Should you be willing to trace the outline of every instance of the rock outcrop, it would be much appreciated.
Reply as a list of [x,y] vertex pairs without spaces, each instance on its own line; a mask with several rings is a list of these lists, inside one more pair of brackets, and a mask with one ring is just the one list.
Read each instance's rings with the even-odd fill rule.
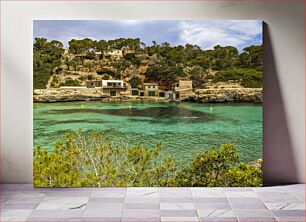
[[107,97],[97,90],[95,89],[77,88],[75,87],[70,89],[66,88],[58,88],[40,89],[34,90],[33,97],[33,101],[36,102],[56,102],[77,101],[99,100],[100,100]]
[[50,103],[55,102],[81,101],[138,101],[169,101],[171,100],[159,97],[145,97],[125,95],[124,94],[114,97],[107,95],[103,94],[101,90],[93,88],[77,87],[69,88],[54,88],[34,90],[33,99],[34,102]]
[[210,82],[205,84],[203,89],[196,89],[188,98],[184,99],[198,102],[209,103],[222,103],[226,102],[257,103],[261,103],[263,95],[263,88],[245,88],[240,85],[238,81],[227,81],[229,82],[212,83]]

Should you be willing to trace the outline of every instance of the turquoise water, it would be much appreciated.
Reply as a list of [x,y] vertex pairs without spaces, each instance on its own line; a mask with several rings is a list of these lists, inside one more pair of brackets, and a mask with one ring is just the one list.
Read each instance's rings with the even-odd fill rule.
[[199,152],[224,143],[232,143],[236,144],[243,161],[251,161],[262,157],[262,105],[240,104],[208,104],[186,103],[140,103],[72,102],[66,102],[64,103],[34,103],[34,146],[40,146],[44,149],[52,150],[52,146],[56,141],[64,136],[65,132],[78,130],[87,131],[95,130],[104,134],[113,141],[114,145],[123,144],[127,144],[132,145],[141,144],[146,147],[154,147],[157,143],[161,142],[162,146],[162,155],[171,155],[179,162],[183,164],[187,163]]

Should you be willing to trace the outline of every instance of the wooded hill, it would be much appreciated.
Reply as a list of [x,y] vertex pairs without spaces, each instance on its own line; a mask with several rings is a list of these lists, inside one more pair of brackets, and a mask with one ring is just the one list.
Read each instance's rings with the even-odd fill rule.
[[[63,44],[56,40],[49,41],[44,38],[36,38],[33,47],[33,55],[34,89],[42,89],[48,87],[57,87],[65,85],[76,86],[83,85],[86,80],[101,79],[121,79],[129,81],[133,88],[143,82],[156,82],[162,87],[166,88],[179,79],[188,79],[193,80],[194,88],[201,88],[203,84],[208,80],[215,82],[220,82],[230,80],[240,80],[242,86],[252,88],[262,87],[263,77],[263,57],[262,53],[263,49],[262,45],[256,46],[254,45],[244,48],[241,53],[234,46],[224,46],[216,45],[213,49],[207,50],[203,50],[199,46],[190,44],[173,46],[166,42],[159,44],[153,40],[151,45],[147,46],[138,38],[134,39],[128,38],[121,38],[113,40],[94,40],[87,38],[80,40],[72,39],[69,43],[68,50],[64,48]],[[122,50],[122,56],[119,58],[106,57],[105,54],[113,49]]]

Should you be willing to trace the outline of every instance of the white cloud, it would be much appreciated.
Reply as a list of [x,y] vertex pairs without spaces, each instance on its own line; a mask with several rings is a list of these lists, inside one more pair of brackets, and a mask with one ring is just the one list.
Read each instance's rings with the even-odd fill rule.
[[224,46],[228,45],[235,46],[239,48],[249,44],[251,42],[256,42],[258,34],[262,34],[262,24],[260,21],[250,20],[213,20],[209,21],[182,21],[178,24],[181,31],[180,36],[181,44],[188,43],[196,44],[200,46],[204,49],[210,49],[214,46],[218,44]]
[[172,45],[196,44],[200,46],[204,49],[208,49],[218,44],[235,46],[240,50],[252,44],[261,44],[262,25],[261,21],[251,20],[167,20],[34,20],[34,37],[45,37],[49,39],[56,39],[62,41],[67,46],[69,40],[73,38],[78,39],[82,39],[88,37],[92,39],[106,39],[106,40],[118,38],[139,38],[148,45],[152,44],[153,39],[159,43],[168,42]]
[[137,25],[144,22],[146,20],[114,20],[117,21],[119,23],[126,25],[132,26]]

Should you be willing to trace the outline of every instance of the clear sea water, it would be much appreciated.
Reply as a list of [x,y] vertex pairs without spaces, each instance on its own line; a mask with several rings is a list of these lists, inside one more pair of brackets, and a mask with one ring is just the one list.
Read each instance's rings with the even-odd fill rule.
[[97,131],[102,133],[112,140],[114,145],[123,144],[135,145],[141,144],[145,147],[152,148],[158,143],[162,143],[162,155],[173,156],[178,163],[185,164],[189,163],[198,152],[207,150],[212,147],[216,147],[223,143],[232,143],[236,144],[242,160],[247,162],[262,158],[262,106],[251,104],[213,104],[191,103],[153,103],[146,102],[130,103],[126,102],[122,103],[118,102],[98,102],[93,102],[38,103],[34,103],[34,145],[52,151],[54,143],[59,139],[64,138],[65,132],[78,130],[87,131]]

